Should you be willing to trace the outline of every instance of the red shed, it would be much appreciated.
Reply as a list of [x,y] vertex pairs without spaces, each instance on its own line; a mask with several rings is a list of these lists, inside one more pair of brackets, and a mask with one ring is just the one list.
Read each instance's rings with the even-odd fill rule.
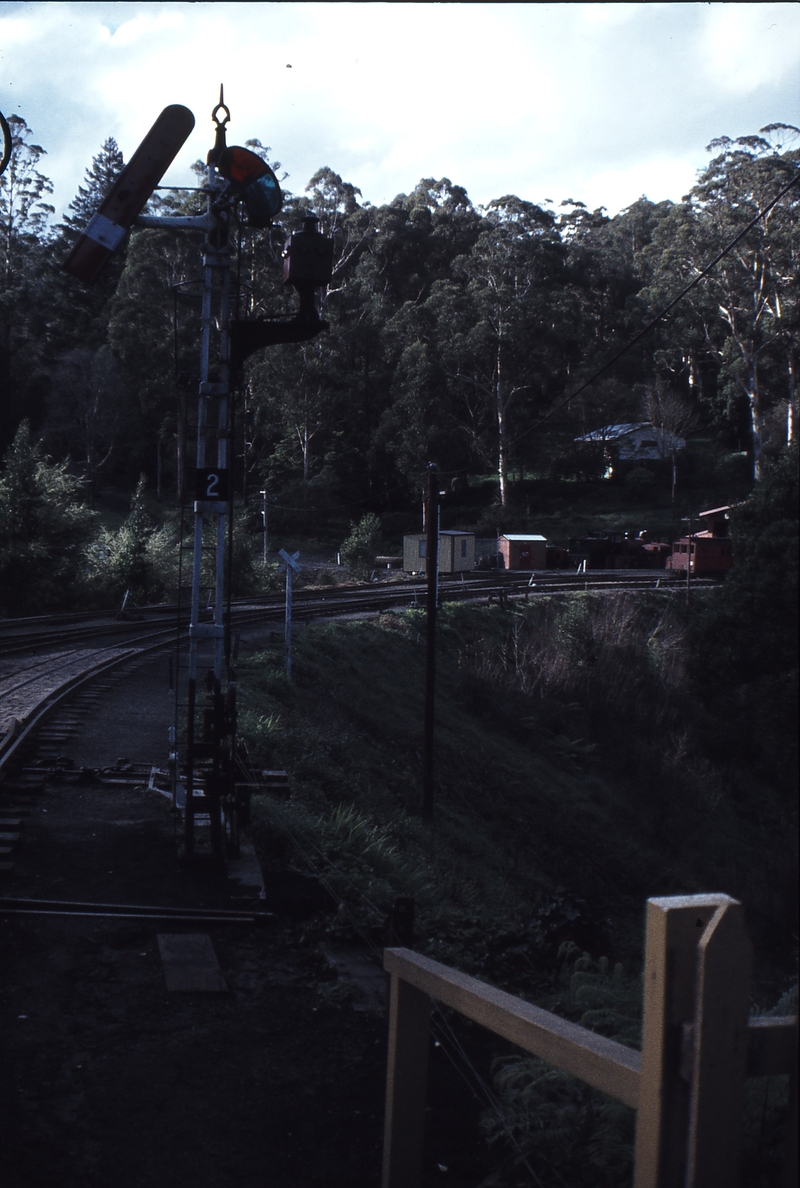
[[499,536],[498,545],[498,550],[500,561],[500,567],[508,569],[530,570],[547,568],[546,538],[540,535],[520,534],[504,534]]

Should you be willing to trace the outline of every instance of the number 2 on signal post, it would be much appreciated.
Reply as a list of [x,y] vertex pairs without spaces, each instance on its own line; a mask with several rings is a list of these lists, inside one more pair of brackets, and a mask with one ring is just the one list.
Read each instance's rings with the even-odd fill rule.
[[195,499],[199,501],[212,501],[227,502],[229,495],[229,470],[224,468],[198,468],[195,473]]

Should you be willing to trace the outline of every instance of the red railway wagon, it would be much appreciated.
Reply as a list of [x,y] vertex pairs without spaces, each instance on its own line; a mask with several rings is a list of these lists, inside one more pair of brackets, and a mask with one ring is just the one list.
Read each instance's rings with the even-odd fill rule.
[[731,509],[731,505],[699,513],[699,519],[707,523],[709,527],[681,538],[674,543],[672,555],[667,560],[667,568],[685,571],[689,566],[691,574],[701,576],[712,576],[722,574],[733,567],[731,543],[728,537],[728,514]]

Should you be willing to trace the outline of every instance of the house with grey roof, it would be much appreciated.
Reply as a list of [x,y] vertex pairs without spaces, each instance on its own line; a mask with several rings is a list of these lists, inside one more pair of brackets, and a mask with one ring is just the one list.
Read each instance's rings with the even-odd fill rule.
[[669,458],[686,447],[685,439],[647,422],[637,422],[608,425],[573,439],[577,443],[593,443],[602,444],[607,462],[606,477],[610,476],[618,462],[638,462],[655,461]]

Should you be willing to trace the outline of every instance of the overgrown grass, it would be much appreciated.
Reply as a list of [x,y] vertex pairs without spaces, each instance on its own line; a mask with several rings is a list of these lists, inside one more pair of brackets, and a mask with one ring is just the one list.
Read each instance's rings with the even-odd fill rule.
[[[794,872],[786,806],[769,786],[712,758],[714,723],[686,684],[683,610],[670,595],[655,591],[650,596],[589,594],[544,598],[508,610],[452,604],[441,611],[437,696],[436,807],[431,827],[420,821],[424,613],[412,611],[375,621],[313,626],[296,636],[293,682],[287,681],[278,649],[247,660],[242,667],[242,726],[257,766],[287,768],[294,792],[283,813],[305,812],[304,825],[328,843],[336,812],[356,811],[409,861],[425,870],[435,908],[506,919],[509,914],[527,918],[558,896],[573,914],[571,940],[629,961],[640,954],[644,898],[653,895],[721,889],[745,900],[756,942],[765,928],[773,939],[791,923],[784,900]],[[385,895],[413,893],[399,869],[385,880]],[[421,933],[426,933],[427,908],[420,902]]]
[[[311,862],[322,873],[342,907],[334,917],[319,917],[305,929],[310,940],[323,934],[382,942],[384,920],[395,896],[413,894],[417,905],[416,948],[623,1041],[638,1042],[644,902],[650,896],[721,890],[744,900],[756,949],[758,1010],[770,1006],[792,979],[791,933],[793,850],[787,807],[768,782],[722,761],[709,744],[715,723],[687,686],[684,610],[667,592],[645,596],[588,594],[543,598],[508,608],[450,605],[441,610],[437,678],[436,815],[429,825],[420,816],[425,614],[414,610],[375,621],[313,626],[296,635],[293,679],[287,680],[277,648],[250,658],[240,666],[242,725],[256,767],[287,768],[293,791],[286,802],[265,798],[254,806],[254,837],[263,861],[278,864]],[[539,1062],[505,1057],[496,1066],[496,1089],[518,1147],[499,1160],[507,1132],[486,1119],[487,1138],[498,1146],[497,1186],[528,1182],[521,1151],[545,1184],[617,1185],[629,1177],[633,1113]],[[763,1085],[749,1088],[750,1150],[771,1149],[783,1091],[773,1083],[765,1105]],[[754,1173],[747,1183],[768,1185]]]

